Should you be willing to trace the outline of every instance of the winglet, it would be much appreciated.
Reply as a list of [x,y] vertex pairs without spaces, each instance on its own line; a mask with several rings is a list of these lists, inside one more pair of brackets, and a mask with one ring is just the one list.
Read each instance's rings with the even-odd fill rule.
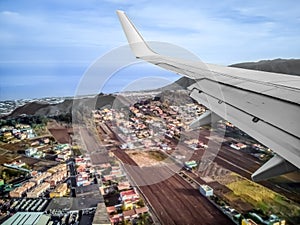
[[117,10],[117,14],[121,23],[123,29],[127,38],[129,44],[133,52],[137,58],[139,58],[145,56],[155,55],[155,52],[152,51],[146,43],[134,25],[129,19],[125,13],[124,11]]

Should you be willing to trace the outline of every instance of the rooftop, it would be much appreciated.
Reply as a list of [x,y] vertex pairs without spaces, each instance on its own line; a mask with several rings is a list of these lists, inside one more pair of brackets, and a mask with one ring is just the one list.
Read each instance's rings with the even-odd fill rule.
[[132,210],[123,211],[123,216],[126,217],[130,217],[136,214],[135,210],[134,209],[130,209]]
[[201,188],[205,190],[206,191],[211,191],[212,189],[210,186],[206,185],[201,185]]
[[2,225],[43,225],[47,224],[47,223],[50,218],[42,213],[43,212],[18,212],[15,214],[3,223]]
[[54,209],[67,210],[79,210],[91,208],[95,208],[100,201],[101,203],[101,198],[100,200],[96,198],[97,199],[90,197],[78,197],[74,198],[68,197],[62,197],[60,198],[53,198],[50,203],[46,210]]

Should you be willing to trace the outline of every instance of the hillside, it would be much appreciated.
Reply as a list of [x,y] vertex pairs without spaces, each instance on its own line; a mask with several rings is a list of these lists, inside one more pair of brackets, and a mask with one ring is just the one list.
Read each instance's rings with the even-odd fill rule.
[[249,62],[241,63],[230,65],[231,67],[235,67],[247,69],[264,71],[271,72],[287,74],[295,75],[300,76],[300,59],[275,59],[273,60],[264,60],[256,62]]
[[[240,68],[264,71],[281,73],[295,75],[300,75],[300,59],[276,59],[272,60],[264,60],[257,62],[249,62],[241,63],[230,65],[232,67],[236,67]],[[16,117],[23,114],[32,115],[43,115],[47,116],[71,113],[73,105],[73,100],[67,98],[64,102],[56,104],[52,104],[40,102],[32,102],[15,109],[8,117]],[[186,77],[182,77],[171,84],[161,88],[154,90],[157,91],[161,91],[160,97],[164,100],[168,100],[169,102],[176,101],[179,103],[183,101],[186,102],[189,97],[186,91],[187,87],[194,83],[195,81]],[[76,107],[80,109],[93,108],[91,109],[100,108],[107,105],[111,105],[116,98],[114,95],[108,95],[100,94],[95,97],[85,97],[75,100]],[[122,105],[122,102],[119,103]]]
[[[17,117],[23,114],[30,115],[36,115],[34,116],[42,115],[47,116],[65,114],[71,113],[73,105],[74,100],[70,99],[67,99],[62,102],[57,104],[52,104],[35,101],[36,102],[29,103],[15,109],[8,117],[9,118]],[[107,105],[111,105],[114,101],[115,100],[115,96],[111,95],[106,95],[100,94],[94,97],[85,97],[78,99],[75,100],[76,107],[80,110],[82,110],[89,107],[93,107],[93,109],[98,108],[100,108]]]

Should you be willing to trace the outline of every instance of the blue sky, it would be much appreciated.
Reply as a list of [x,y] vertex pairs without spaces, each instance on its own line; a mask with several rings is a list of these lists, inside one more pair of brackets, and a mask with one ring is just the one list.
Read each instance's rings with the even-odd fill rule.
[[[0,100],[52,96],[73,96],[84,73],[95,60],[111,50],[127,43],[115,12],[118,8],[124,10],[140,30],[146,40],[168,42],[183,47],[197,55],[204,62],[227,65],[239,62],[279,58],[299,58],[300,50],[300,1],[295,0],[279,1],[263,1],[259,0],[245,1],[224,0],[220,1],[183,1],[179,0],[169,1],[150,1],[142,0],[138,1],[106,0],[42,0],[21,0],[17,1],[1,0],[0,5]],[[143,70],[137,69],[133,68],[123,71],[123,76],[129,76],[123,81],[129,83],[143,77]],[[146,76],[153,76],[157,75],[170,81],[179,78],[169,73],[147,66]],[[116,76],[114,82],[111,78],[111,87],[107,87],[106,91],[115,91],[127,85]]]

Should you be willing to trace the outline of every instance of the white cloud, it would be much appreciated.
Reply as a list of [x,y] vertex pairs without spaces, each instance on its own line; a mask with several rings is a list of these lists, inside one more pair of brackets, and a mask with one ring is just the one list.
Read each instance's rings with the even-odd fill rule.
[[9,17],[15,17],[19,15],[17,12],[9,11],[1,11],[1,15]]

